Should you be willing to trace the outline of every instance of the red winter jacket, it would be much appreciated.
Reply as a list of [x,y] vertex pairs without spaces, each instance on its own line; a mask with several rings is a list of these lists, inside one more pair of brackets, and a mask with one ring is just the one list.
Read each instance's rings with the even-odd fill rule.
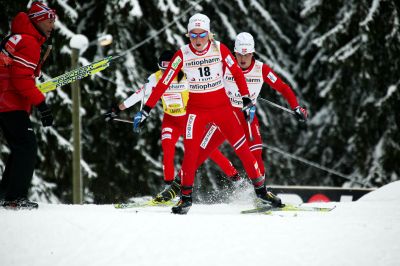
[[[40,59],[41,45],[47,40],[33,25],[26,13],[21,12],[12,20],[11,29],[12,36],[6,43],[4,47],[9,55],[0,52],[0,112],[6,112],[20,110],[24,110],[30,113],[32,105],[37,105],[42,102],[45,98],[35,85],[34,74]],[[9,64],[4,63],[8,61]]]

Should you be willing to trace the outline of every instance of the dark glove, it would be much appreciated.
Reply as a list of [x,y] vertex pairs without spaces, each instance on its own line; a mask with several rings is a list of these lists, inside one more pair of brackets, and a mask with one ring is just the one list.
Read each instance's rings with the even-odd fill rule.
[[294,109],[294,113],[296,118],[299,122],[305,123],[307,120],[308,114],[307,110],[303,107],[298,106]]
[[43,100],[37,107],[40,113],[40,116],[42,124],[45,127],[51,126],[53,123],[53,121],[54,119],[51,111],[47,104]]
[[140,133],[142,127],[145,121],[149,115],[149,114],[150,113],[143,109],[136,114],[133,119],[133,131],[136,133]]
[[252,123],[253,120],[255,115],[256,107],[252,102],[250,98],[246,96],[244,97],[242,97],[243,106],[242,111],[246,120],[247,121],[251,123]]
[[110,122],[116,117],[117,117],[121,110],[120,110],[118,105],[115,103],[114,103],[107,112],[108,113],[103,114],[105,118],[105,121]]

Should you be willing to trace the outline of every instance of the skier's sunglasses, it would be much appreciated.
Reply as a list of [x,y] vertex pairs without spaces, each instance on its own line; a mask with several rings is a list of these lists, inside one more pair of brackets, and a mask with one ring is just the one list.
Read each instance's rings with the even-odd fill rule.
[[199,33],[195,33],[189,32],[189,37],[193,39],[195,39],[199,37],[200,38],[206,38],[204,37],[208,36],[208,32],[206,30],[205,32]]

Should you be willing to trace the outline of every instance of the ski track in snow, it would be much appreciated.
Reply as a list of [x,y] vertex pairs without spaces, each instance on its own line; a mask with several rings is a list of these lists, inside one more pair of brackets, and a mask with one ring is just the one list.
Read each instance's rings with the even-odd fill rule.
[[187,266],[208,265],[359,265],[399,265],[400,257],[400,228],[398,224],[400,217],[400,180],[368,194],[357,202],[319,203],[318,207],[336,205],[336,209],[327,213],[297,212],[271,216],[256,214],[241,215],[240,211],[251,207],[250,203],[217,204],[213,205],[194,204],[188,215],[174,215],[170,213],[170,207],[154,207],[117,210],[111,205],[80,205],[40,204],[39,210],[25,211],[0,210],[0,265],[109,265],[183,265]]

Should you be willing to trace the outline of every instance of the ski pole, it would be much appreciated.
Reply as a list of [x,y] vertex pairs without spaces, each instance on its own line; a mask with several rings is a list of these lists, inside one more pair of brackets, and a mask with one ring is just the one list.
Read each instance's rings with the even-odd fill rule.
[[249,134],[249,140],[252,141],[253,141],[253,137],[251,127],[250,121],[247,121]]
[[120,122],[133,124],[133,121],[124,119],[114,118],[113,117],[113,121],[117,121]]
[[[43,57],[40,61],[37,67],[37,69],[41,69],[44,63],[47,59],[47,58],[49,55],[52,49],[52,45],[48,45],[45,53]],[[44,80],[43,75],[40,75],[39,78],[40,81],[43,82],[44,82]]]
[[273,106],[289,113],[293,115],[295,115],[295,112],[294,111],[282,106],[272,102],[268,100],[264,99],[260,97],[258,99],[271,105],[272,106]]

